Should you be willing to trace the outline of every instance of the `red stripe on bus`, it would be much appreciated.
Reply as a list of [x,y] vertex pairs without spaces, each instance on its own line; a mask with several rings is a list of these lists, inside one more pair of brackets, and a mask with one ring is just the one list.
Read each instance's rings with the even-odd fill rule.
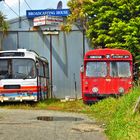
[[37,86],[23,86],[19,89],[5,89],[2,87],[0,87],[0,92],[24,92],[27,91],[25,92],[29,91],[33,92],[37,92]]
[[23,86],[19,89],[5,89],[2,87],[0,87],[0,93],[7,93],[12,92],[10,93],[19,92],[38,92],[36,91],[41,90],[45,92],[46,90],[47,92],[47,87],[45,87],[37,86],[39,87],[35,86]]

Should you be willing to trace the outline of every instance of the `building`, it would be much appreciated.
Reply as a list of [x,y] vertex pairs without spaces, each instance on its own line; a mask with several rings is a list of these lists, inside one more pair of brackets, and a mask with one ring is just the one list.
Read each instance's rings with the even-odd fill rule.
[[[34,26],[34,23],[32,19],[27,19],[26,17],[22,17],[20,18],[14,19],[9,21],[9,24],[10,28],[7,36],[3,38],[2,33],[0,35],[0,46],[2,50],[8,50],[22,48],[36,51],[38,54],[47,58],[50,63],[51,61],[51,53],[52,55],[52,69],[50,65],[50,71],[52,71],[52,73],[53,96],[54,96],[58,98],[64,98],[65,96],[69,96],[72,98],[81,97],[80,84],[80,66],[82,65],[84,52],[89,49],[88,48],[88,44],[83,31],[78,29],[75,25],[70,33],[67,33],[60,30],[59,25],[60,24],[48,24],[38,26]],[[52,51],[52,53],[49,52]]]

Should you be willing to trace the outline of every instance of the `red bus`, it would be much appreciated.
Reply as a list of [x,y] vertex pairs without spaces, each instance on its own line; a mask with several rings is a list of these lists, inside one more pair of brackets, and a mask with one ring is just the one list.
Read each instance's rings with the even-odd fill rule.
[[84,57],[84,61],[80,71],[81,79],[81,84],[82,98],[84,102],[85,103],[89,104],[99,100],[100,99],[105,97],[126,94],[132,86],[133,74],[133,61],[131,53],[129,51],[120,49],[98,49],[94,50],[91,50],[86,53]]

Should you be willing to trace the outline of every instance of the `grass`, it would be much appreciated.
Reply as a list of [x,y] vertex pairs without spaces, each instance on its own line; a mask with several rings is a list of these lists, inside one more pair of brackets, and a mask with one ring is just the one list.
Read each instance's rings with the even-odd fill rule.
[[100,121],[104,122],[106,125],[106,131],[105,131],[110,140],[139,140],[140,138],[140,113],[133,114],[133,110],[137,100],[140,95],[140,87],[138,87],[133,90],[133,91],[126,95],[118,99],[114,99],[112,98],[104,100],[95,105],[91,107],[92,111],[92,115],[98,119]]
[[70,101],[64,102],[60,102],[60,100],[56,100],[58,99],[54,100],[50,99],[48,103],[48,101],[45,102],[41,102],[37,104],[36,108],[40,109],[41,107],[41,109],[54,110],[64,111],[73,112],[78,112],[82,113],[86,112],[87,113],[90,108],[90,107],[82,103],[84,102],[82,100]]
[[90,111],[90,106],[88,106],[82,103],[84,102],[81,100],[72,101],[62,102],[58,99],[46,99],[48,100],[37,102],[39,103],[13,103],[1,104],[1,108],[16,109],[32,109],[37,110],[35,109],[50,110],[55,110],[64,111],[73,112],[88,113],[88,110],[90,113],[89,109]]
[[59,99],[49,99],[45,101],[34,104],[23,104],[25,103],[19,104],[8,105],[0,106],[5,108],[24,109],[37,109],[54,110],[65,111],[83,113],[87,114],[94,118],[96,118],[97,121],[102,122],[106,124],[105,132],[109,139],[112,140],[140,140],[140,113],[138,112],[134,114],[133,115],[133,110],[137,100],[140,95],[140,87],[135,87],[130,93],[118,98],[111,98],[105,99],[97,103],[90,106],[83,104],[82,100],[79,100],[67,102],[62,102],[61,103]]

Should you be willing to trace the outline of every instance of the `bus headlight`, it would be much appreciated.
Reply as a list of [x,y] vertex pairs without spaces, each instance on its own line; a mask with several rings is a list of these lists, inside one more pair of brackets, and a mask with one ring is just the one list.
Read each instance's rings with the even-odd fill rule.
[[118,89],[119,93],[124,93],[124,89],[125,88],[121,87]]
[[131,81],[127,83],[131,85],[133,83]]
[[97,87],[93,87],[92,90],[93,93],[97,93],[98,92],[98,88]]

